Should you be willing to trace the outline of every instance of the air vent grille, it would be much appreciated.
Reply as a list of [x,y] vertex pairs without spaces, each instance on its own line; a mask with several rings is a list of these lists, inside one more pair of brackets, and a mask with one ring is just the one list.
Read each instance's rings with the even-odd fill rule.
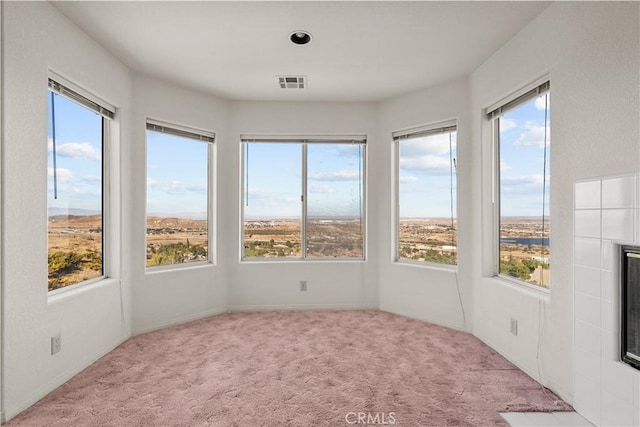
[[278,81],[280,88],[285,89],[305,89],[307,85],[307,80],[306,76],[278,76]]

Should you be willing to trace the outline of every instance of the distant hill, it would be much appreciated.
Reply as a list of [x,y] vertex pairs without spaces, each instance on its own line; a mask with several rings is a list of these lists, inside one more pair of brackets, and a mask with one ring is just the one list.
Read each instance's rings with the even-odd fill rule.
[[71,208],[72,209],[63,208],[50,207],[48,210],[48,217],[59,216],[87,216],[98,215],[102,212],[98,211],[85,209]]
[[147,219],[147,227],[152,228],[170,228],[186,228],[184,229],[201,228],[206,227],[206,220],[199,220],[186,218],[164,217],[160,217],[148,216]]

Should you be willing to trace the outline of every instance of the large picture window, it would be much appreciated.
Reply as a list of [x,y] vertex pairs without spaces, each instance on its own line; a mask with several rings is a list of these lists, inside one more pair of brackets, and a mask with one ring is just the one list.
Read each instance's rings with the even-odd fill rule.
[[365,138],[361,137],[353,140],[257,140],[243,139],[243,209],[242,258],[247,259],[364,259],[365,153]]
[[448,122],[421,128],[393,133],[396,146],[396,194],[397,198],[396,247],[396,260],[401,261],[457,265],[456,161],[456,122]]
[[496,214],[498,229],[498,254],[497,270],[498,274],[545,288],[550,287],[550,214],[549,210],[550,156],[550,83],[545,82],[489,111],[488,118],[493,121],[494,139],[496,148],[497,204]]
[[50,291],[106,277],[108,271],[106,259],[107,231],[106,205],[108,198],[107,138],[110,120],[114,115],[114,108],[98,103],[65,84],[49,78],[48,107],[48,177],[47,194],[48,216],[48,287]]
[[199,263],[210,261],[211,233],[211,194],[213,175],[213,145],[215,134],[150,120],[147,123],[147,239],[146,266],[152,267]]

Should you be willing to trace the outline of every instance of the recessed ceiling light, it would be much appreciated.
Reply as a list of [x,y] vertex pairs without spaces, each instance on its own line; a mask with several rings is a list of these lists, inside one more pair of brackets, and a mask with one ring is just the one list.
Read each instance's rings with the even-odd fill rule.
[[290,40],[295,44],[299,45],[303,45],[309,43],[311,40],[311,34],[308,32],[300,30],[298,30],[290,34]]

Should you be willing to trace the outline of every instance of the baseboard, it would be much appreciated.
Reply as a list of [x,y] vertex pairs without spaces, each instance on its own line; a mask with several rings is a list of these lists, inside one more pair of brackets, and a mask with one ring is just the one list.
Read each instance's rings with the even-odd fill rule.
[[22,412],[35,404],[47,395],[65,383],[73,377],[105,355],[113,350],[128,339],[128,335],[124,335],[116,341],[104,347],[92,356],[78,363],[73,367],[58,375],[47,384],[42,387],[27,399],[19,407],[6,409],[2,416],[2,423],[7,422]]
[[428,323],[453,329],[464,332],[471,333],[471,331],[464,328],[463,325],[445,321],[441,321],[436,319],[432,319],[425,317],[411,315],[398,311],[394,311],[390,309],[381,307],[380,310],[383,311],[421,321]]
[[574,402],[572,393],[568,391],[563,388],[558,386],[555,382],[551,381],[547,381],[547,383],[545,386],[551,390],[555,393],[563,400],[573,406]]
[[543,381],[538,375],[536,368],[526,366],[507,355],[505,351],[485,337],[476,334],[472,334],[484,343],[496,351],[502,356],[521,370],[537,382],[551,390],[567,403],[573,404],[573,395],[563,388],[559,387],[552,381]]
[[236,305],[228,307],[230,312],[252,312],[267,311],[290,310],[311,310],[318,309],[341,310],[377,310],[378,306],[372,305],[344,304],[294,304],[290,305]]
[[141,328],[132,329],[132,336],[134,336],[182,324],[227,312],[228,310],[223,307],[217,307],[213,309],[197,313],[160,322]]

